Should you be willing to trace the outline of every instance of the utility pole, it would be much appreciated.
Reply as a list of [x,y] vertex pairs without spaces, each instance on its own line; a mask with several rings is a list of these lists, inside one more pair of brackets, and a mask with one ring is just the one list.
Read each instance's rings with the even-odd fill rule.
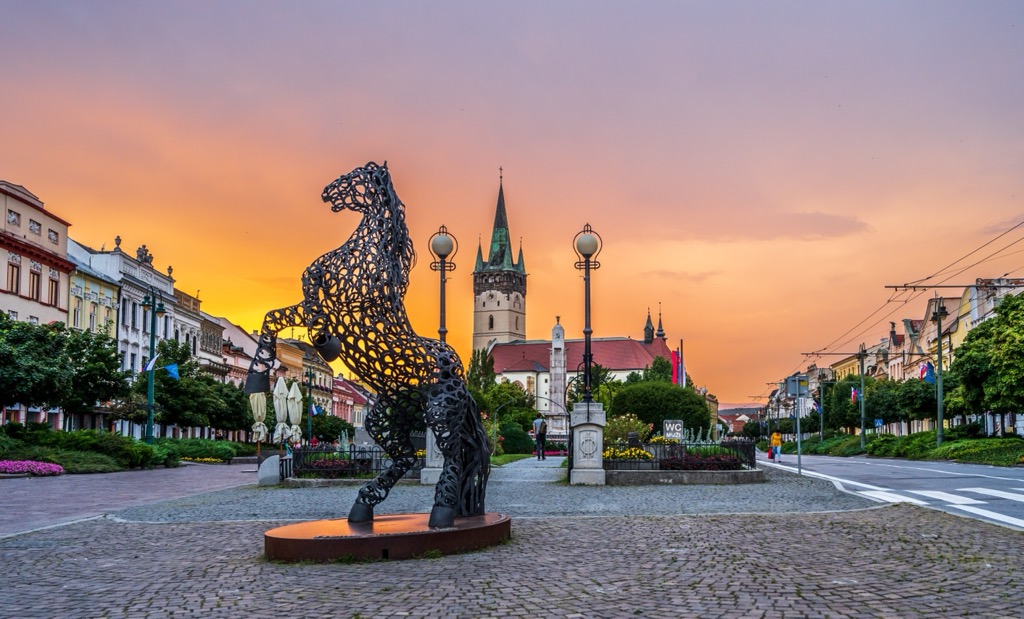
[[948,314],[941,300],[937,300],[938,305],[932,315],[932,319],[937,323],[937,357],[936,378],[937,400],[937,425],[936,432],[937,446],[941,446],[943,438],[943,394],[942,371],[942,360],[943,356],[942,343],[942,319],[949,315]]
[[860,413],[861,421],[860,446],[862,450],[866,450],[865,435],[865,406],[864,399],[865,377],[864,378],[865,371],[864,360],[866,356],[865,344],[861,344],[860,351],[858,355],[859,359],[860,375],[860,390],[858,394],[858,398],[860,406]]

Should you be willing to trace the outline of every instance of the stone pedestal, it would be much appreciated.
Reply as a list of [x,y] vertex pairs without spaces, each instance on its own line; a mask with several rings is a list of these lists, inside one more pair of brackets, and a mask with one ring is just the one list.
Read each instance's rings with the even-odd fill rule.
[[606,422],[606,415],[600,402],[577,402],[569,416],[573,435],[573,466],[570,476],[570,485],[605,485],[606,476],[603,467],[603,428]]
[[436,485],[440,477],[444,463],[444,458],[438,447],[436,437],[432,430],[428,428],[426,432],[426,454],[424,466],[420,474],[420,481],[421,485]]
[[280,456],[276,454],[265,458],[259,465],[257,474],[259,486],[277,485],[281,482],[280,467]]

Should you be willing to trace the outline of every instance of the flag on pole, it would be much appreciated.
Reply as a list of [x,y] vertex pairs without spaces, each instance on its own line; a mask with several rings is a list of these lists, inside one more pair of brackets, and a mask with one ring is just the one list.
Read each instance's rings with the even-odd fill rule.
[[671,351],[672,371],[672,384],[680,384],[679,377],[679,350],[674,350],[676,351]]
[[680,339],[679,356],[679,383],[681,386],[686,387],[686,380],[685,365],[684,354],[683,341],[684,340]]
[[923,378],[924,381],[931,384],[934,384],[936,380],[935,369],[932,363],[928,361],[925,366],[925,370]]
[[152,371],[155,367],[155,364],[159,356],[159,353],[149,360],[149,361],[146,365],[143,371],[146,372]]
[[857,389],[851,387],[851,402],[855,404],[858,400],[859,394]]
[[317,407],[313,404],[311,403],[310,407],[310,411],[309,411],[311,416],[316,416],[318,413]]
[[178,367],[178,364],[169,364],[161,369],[165,369],[170,377],[176,380],[180,379]]

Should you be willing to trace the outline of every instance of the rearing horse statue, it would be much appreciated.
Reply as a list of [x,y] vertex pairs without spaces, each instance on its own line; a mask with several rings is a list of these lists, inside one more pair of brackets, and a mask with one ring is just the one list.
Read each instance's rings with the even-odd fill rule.
[[425,426],[433,431],[444,460],[429,520],[429,527],[452,527],[455,517],[484,514],[485,489],[489,472],[489,451],[478,409],[466,386],[463,365],[454,350],[444,342],[416,335],[409,321],[403,300],[415,254],[405,221],[405,207],[395,192],[387,166],[370,163],[336,179],[325,188],[321,197],[336,212],[348,209],[362,214],[361,222],[344,244],[314,261],[302,275],[303,299],[299,304],[267,312],[246,381],[246,394],[270,391],[270,372],[275,364],[277,334],[286,327],[307,327],[315,349],[327,362],[341,357],[354,374],[375,390],[378,399],[364,419],[366,430],[389,456],[393,464],[361,488],[347,519],[351,522],[372,521],[374,507],[385,499],[394,485],[415,464],[415,450],[410,439],[412,432]]

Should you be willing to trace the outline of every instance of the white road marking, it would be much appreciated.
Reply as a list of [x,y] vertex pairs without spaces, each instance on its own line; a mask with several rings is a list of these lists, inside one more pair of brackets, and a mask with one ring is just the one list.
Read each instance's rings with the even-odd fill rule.
[[972,492],[991,496],[1015,501],[1024,502],[1024,494],[1020,494],[985,488],[962,488],[957,491]]
[[962,510],[994,520],[1005,524],[1024,529],[1024,520],[1003,515],[992,511],[965,505],[951,505],[950,507]]
[[987,502],[939,491],[919,491],[909,490],[909,492],[927,497],[939,501],[945,502],[956,505],[964,505],[985,504]]
[[857,493],[875,499],[890,503],[899,503],[904,502],[924,506],[928,506],[927,502],[917,499],[904,496],[890,492],[882,491],[861,491]]

